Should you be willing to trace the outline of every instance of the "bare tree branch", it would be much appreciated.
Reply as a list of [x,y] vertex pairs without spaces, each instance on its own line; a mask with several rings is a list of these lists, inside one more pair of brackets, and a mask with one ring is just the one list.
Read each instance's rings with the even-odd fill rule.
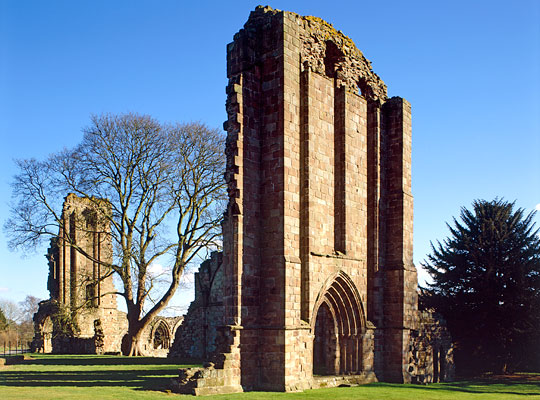
[[[225,195],[224,170],[224,134],[198,123],[168,125],[160,123],[148,116],[133,114],[91,116],[91,124],[85,130],[82,142],[77,147],[54,154],[44,161],[30,160],[17,160],[19,172],[14,178],[11,217],[5,224],[5,230],[10,238],[10,246],[15,249],[35,248],[47,237],[56,237],[63,229],[66,241],[84,257],[105,266],[109,274],[118,274],[124,288],[119,291],[126,301],[132,346],[131,353],[138,354],[137,342],[142,330],[167,304],[174,295],[186,266],[209,247],[217,247]],[[93,202],[99,211],[102,198],[107,200],[108,210],[100,213],[110,231],[114,252],[112,260],[97,260],[69,236],[62,214],[63,197],[69,192]],[[165,289],[163,279],[151,275],[150,266],[157,261],[161,262],[167,254],[173,254]],[[153,304],[144,314],[146,300]]]

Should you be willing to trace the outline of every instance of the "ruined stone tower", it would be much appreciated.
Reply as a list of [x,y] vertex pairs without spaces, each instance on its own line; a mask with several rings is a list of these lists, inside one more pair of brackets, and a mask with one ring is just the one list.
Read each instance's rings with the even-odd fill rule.
[[[49,262],[49,271],[48,288],[51,296],[48,301],[40,303],[40,309],[34,318],[36,327],[36,341],[43,340],[35,346],[43,352],[53,351],[73,353],[116,352],[120,351],[122,337],[126,329],[125,315],[118,311],[114,284],[110,264],[112,260],[112,247],[108,220],[103,217],[103,213],[111,212],[107,200],[81,198],[71,193],[66,198],[63,206],[61,223],[58,236],[52,241],[47,255]],[[71,337],[60,334],[68,328],[67,324],[75,329]],[[96,332],[98,337],[97,350],[95,340]]]
[[[111,293],[115,291],[110,270],[100,263],[110,264],[112,257],[112,249],[109,232],[108,221],[104,222],[100,214],[104,210],[98,210],[95,201],[78,197],[70,193],[65,200],[62,214],[63,222],[58,236],[48,252],[50,272],[48,286],[52,299],[57,300],[66,307],[77,308],[85,305],[89,308],[117,308],[116,296]],[[104,209],[108,211],[107,202],[103,200],[98,202]]]
[[227,239],[224,266],[232,279],[226,294],[226,324],[240,328],[242,385],[273,390],[289,390],[300,386],[312,376],[314,358],[327,373],[361,373],[380,369],[386,381],[408,381],[407,346],[416,306],[416,270],[412,263],[411,130],[410,104],[400,98],[387,99],[385,85],[372,70],[369,62],[348,38],[320,19],[259,7],[228,47],[228,182],[231,197],[225,234]]
[[[128,321],[125,313],[117,309],[117,291],[114,285],[112,268],[113,256],[110,215],[111,211],[110,203],[103,199],[78,197],[74,194],[68,194],[64,201],[58,235],[52,239],[47,256],[49,267],[48,287],[51,298],[40,303],[38,311],[34,316],[35,335],[32,345],[34,351],[45,352],[80,354],[119,353],[122,349],[122,340],[128,329]],[[140,345],[143,355],[163,357],[167,355],[172,339],[183,320],[181,316],[173,317],[156,316],[142,332]]]
[[224,316],[219,329],[222,334],[221,351],[214,360],[216,369],[205,369],[196,377],[191,370],[182,374],[183,391],[199,394],[213,392],[211,388],[221,386],[228,390],[264,390],[287,391],[329,385],[328,376],[341,376],[359,383],[377,380],[408,382],[415,379],[416,367],[411,341],[417,333],[417,275],[412,261],[413,205],[411,190],[411,106],[400,97],[388,98],[385,85],[371,69],[371,65],[350,39],[319,18],[303,16],[259,6],[227,48],[227,166],[229,202],[223,227],[224,243],[222,292]]

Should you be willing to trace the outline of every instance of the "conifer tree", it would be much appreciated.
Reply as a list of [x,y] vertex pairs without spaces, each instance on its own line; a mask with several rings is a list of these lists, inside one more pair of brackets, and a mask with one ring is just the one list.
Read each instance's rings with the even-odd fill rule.
[[515,209],[515,203],[496,199],[492,201],[474,200],[472,210],[461,208],[460,221],[454,219],[453,227],[448,224],[450,236],[442,242],[432,243],[432,254],[421,264],[429,273],[434,282],[422,289],[421,304],[427,308],[433,308],[445,317],[456,345],[456,365],[463,372],[495,371],[500,372],[530,367],[534,362],[534,355],[540,341],[540,237],[533,221],[535,211],[526,215],[522,208]]

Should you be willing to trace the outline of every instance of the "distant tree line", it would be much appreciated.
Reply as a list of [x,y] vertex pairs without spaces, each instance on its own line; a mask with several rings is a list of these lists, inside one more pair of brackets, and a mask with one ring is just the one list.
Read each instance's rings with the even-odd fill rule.
[[38,308],[39,299],[33,296],[28,295],[23,301],[17,303],[6,299],[0,299],[0,347],[10,342],[13,347],[17,343],[21,343],[25,346],[31,342],[34,335],[33,316]]

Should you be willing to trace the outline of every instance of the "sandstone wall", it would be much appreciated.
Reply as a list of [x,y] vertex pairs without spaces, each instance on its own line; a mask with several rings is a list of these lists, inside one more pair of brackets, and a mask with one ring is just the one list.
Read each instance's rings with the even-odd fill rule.
[[[206,394],[247,390],[292,391],[332,384],[359,383],[377,379],[393,382],[415,382],[440,365],[418,363],[419,347],[433,345],[444,333],[430,334],[437,327],[417,310],[417,273],[412,261],[413,205],[411,190],[411,105],[400,97],[387,98],[386,86],[372,70],[371,65],[350,39],[321,19],[258,6],[227,48],[227,143],[226,147],[229,202],[223,225],[223,312],[222,327],[216,327],[216,353],[206,368],[182,370],[176,390],[183,393]],[[208,319],[196,299],[188,314],[186,328],[196,336],[208,321],[219,323],[215,317]],[[201,354],[201,347],[183,335],[188,352]],[[317,370],[343,379],[314,376]]]
[[420,311],[418,314],[418,330],[413,333],[410,344],[411,352],[409,362],[409,370],[413,378],[413,382],[418,383],[448,382],[453,380],[455,375],[455,366],[453,356],[453,345],[451,337],[447,329],[445,320],[438,314],[428,311]]
[[[416,296],[416,271],[412,263],[412,199],[410,188],[411,113],[409,104],[401,98],[387,98],[385,85],[372,70],[371,65],[350,39],[319,18],[307,17],[259,6],[228,47],[227,62],[227,171],[229,202],[224,223],[223,287],[224,319],[222,359],[229,362],[229,386],[246,390],[297,390],[313,385],[313,357],[333,358],[336,373],[366,374],[393,381],[409,381],[411,376],[408,370],[409,338],[415,328]],[[335,354],[314,355],[314,336],[317,331],[317,316],[322,306],[336,326],[336,338],[329,343]]]
[[223,286],[222,253],[213,252],[210,259],[203,262],[195,276],[195,299],[190,305],[182,324],[176,332],[174,338],[174,342],[168,356],[176,358],[208,359],[217,351],[217,328],[223,325]]

